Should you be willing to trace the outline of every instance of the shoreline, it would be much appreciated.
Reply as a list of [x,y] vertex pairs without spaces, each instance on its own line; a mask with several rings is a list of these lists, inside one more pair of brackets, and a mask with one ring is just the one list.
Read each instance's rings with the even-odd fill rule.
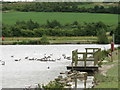
[[[118,84],[117,86],[118,80],[118,75],[117,77],[118,73],[118,57],[117,59],[119,52],[118,54],[118,50],[115,50],[113,53],[113,58],[114,58],[113,62],[110,62],[110,57],[107,57],[104,61],[106,62],[103,62],[103,64],[101,68],[99,68],[99,72],[97,74],[96,72],[95,79],[95,84],[94,88],[118,88]],[[117,51],[117,55],[116,53]]]

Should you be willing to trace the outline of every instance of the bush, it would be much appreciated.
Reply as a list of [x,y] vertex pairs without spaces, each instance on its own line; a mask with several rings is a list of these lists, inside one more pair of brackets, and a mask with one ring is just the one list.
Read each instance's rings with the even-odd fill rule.
[[44,88],[46,90],[55,90],[59,88],[59,89],[63,89],[64,85],[60,83],[57,81],[50,81],[52,82],[48,82],[50,83],[45,86],[43,84],[42,88]]
[[119,22],[118,26],[115,31],[115,42],[116,44],[120,44],[120,29],[119,31],[120,27],[120,22]]
[[49,41],[46,35],[43,35],[41,39],[41,44],[49,44]]
[[19,42],[15,42],[12,44],[16,45],[14,44],[19,44],[22,45],[20,44],[25,45],[36,45],[45,44],[49,44],[49,41],[46,35],[43,35],[41,39],[35,40],[24,40]]
[[97,32],[98,42],[100,44],[108,44],[109,43],[108,39],[106,35],[106,31],[103,29],[102,29]]
[[39,40],[30,40],[29,39],[28,44],[41,44],[41,41]]

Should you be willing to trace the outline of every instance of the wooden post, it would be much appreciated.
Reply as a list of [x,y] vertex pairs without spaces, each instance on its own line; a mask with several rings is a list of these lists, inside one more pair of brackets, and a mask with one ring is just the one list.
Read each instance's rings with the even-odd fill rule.
[[74,51],[72,51],[72,70],[73,72],[73,68],[74,58]]
[[93,49],[93,59],[94,57],[95,49]]
[[95,49],[93,49],[93,53],[94,63],[94,67],[96,65],[95,60],[96,62],[95,55]]
[[111,62],[113,62],[113,54],[111,50]]
[[77,90],[77,71],[75,71],[75,76],[74,74],[75,78],[75,90]]
[[113,63],[113,55],[112,54],[114,53],[112,53],[114,50],[114,42],[111,42],[111,60]]
[[76,67],[78,63],[78,56],[77,52],[78,54],[77,50],[73,50],[75,51],[72,51],[72,71],[73,69],[73,64],[74,62]]
[[87,77],[87,73],[85,73],[84,76],[84,88],[86,88],[86,83]]
[[89,49],[85,48],[86,49],[86,53],[89,51],[87,50]]
[[78,62],[78,57],[77,50],[75,50],[75,66],[77,66]]
[[86,88],[86,80],[84,80],[84,88]]
[[[97,63],[98,57],[98,52],[97,50],[94,54],[94,67]],[[96,55],[96,56],[95,57],[95,55]]]
[[83,54],[84,66],[86,69],[86,54],[87,53]]
[[97,50],[94,54],[94,67],[97,63],[98,57],[98,52]]

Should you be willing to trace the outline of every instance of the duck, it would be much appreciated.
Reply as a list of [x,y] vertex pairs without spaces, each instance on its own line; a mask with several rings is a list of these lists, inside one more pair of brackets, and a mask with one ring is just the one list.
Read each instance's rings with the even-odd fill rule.
[[1,65],[5,65],[5,61],[0,60],[1,61]]

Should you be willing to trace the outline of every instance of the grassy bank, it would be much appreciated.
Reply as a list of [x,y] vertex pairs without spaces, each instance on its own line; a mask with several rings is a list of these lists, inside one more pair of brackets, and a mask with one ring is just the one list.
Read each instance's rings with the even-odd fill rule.
[[100,14],[96,13],[98,14],[94,13],[68,13],[64,12],[66,13],[58,12],[8,12],[6,13],[2,13],[3,19],[3,23],[8,24],[12,24],[12,25],[16,23],[16,21],[23,21],[21,20],[27,21],[31,19],[34,21],[38,22],[40,24],[46,24],[46,21],[49,20],[56,20],[60,22],[61,24],[72,23],[75,21],[79,21],[77,22],[82,23],[87,22],[87,23],[103,21],[102,22],[108,25],[112,25],[114,26],[115,24],[115,27],[118,23],[118,15],[112,14]]
[[[48,37],[48,39],[51,45],[52,44],[92,44],[97,43],[97,37]],[[7,45],[11,44],[9,45],[19,42],[32,40],[34,41],[35,40],[39,40],[42,38],[40,37],[5,37],[4,41],[2,43]],[[109,40],[113,39],[111,38],[113,37],[109,37]]]
[[109,62],[104,62],[102,66],[103,70],[101,69],[100,73],[99,73],[95,75],[97,86],[96,84],[95,88],[118,88],[118,57],[120,54],[120,53],[117,52],[119,51],[115,51],[113,54],[113,62],[110,62],[110,59],[112,58],[108,57],[104,60],[108,61]]

